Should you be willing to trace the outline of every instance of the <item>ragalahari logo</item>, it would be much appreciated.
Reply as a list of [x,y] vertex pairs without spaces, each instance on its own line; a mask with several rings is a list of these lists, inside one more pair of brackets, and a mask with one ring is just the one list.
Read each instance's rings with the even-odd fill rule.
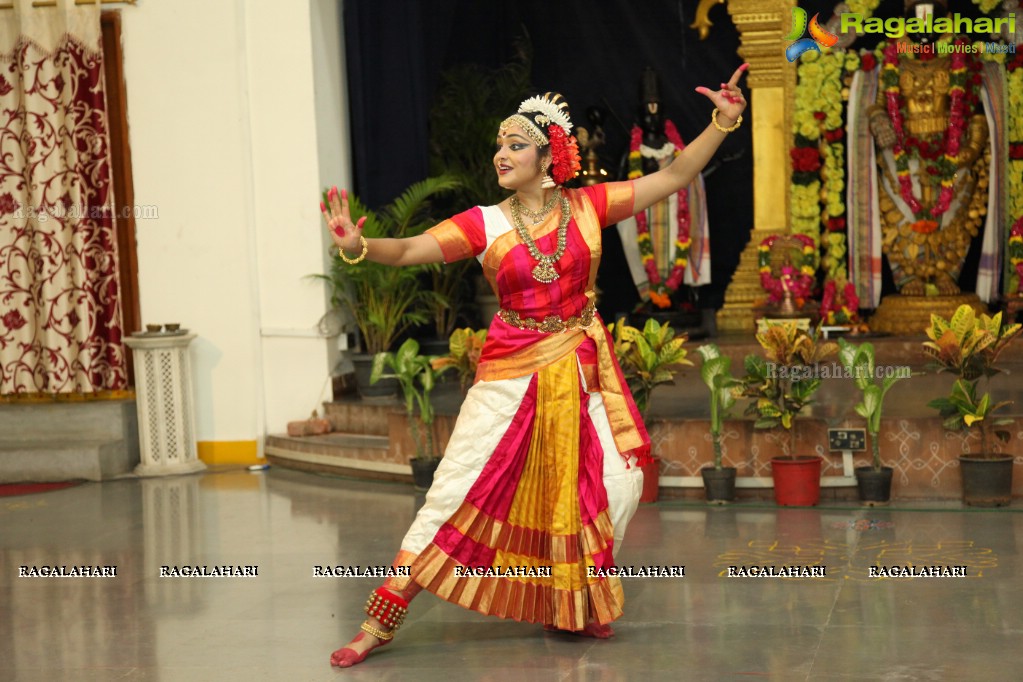
[[[794,7],[792,11],[792,30],[785,40],[794,41],[785,49],[785,54],[789,62],[793,62],[806,52],[811,50],[820,52],[820,47],[833,47],[838,41],[838,36],[828,31],[821,26],[818,21],[819,14],[815,14],[807,24],[807,13],[804,8]],[[802,37],[808,28],[810,38]]]

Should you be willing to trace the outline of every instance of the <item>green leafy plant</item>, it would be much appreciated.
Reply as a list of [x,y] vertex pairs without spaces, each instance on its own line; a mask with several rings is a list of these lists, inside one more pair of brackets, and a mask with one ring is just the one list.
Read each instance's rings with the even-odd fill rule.
[[714,456],[714,469],[722,470],[722,449],[721,445],[723,424],[736,400],[734,390],[741,383],[731,374],[731,358],[722,355],[718,346],[712,343],[699,346],[696,351],[704,358],[700,370],[701,378],[710,391],[710,427]]
[[688,337],[684,334],[676,334],[669,324],[661,324],[650,317],[642,330],[626,325],[608,325],[614,340],[614,349],[638,409],[646,417],[652,392],[657,385],[673,382],[675,374],[685,365],[693,365],[686,357],[688,353],[683,346]]
[[872,452],[872,468],[879,473],[882,469],[880,457],[880,443],[879,438],[884,399],[889,391],[900,379],[907,378],[904,374],[894,373],[886,375],[878,382],[876,375],[875,352],[872,343],[865,342],[857,346],[844,339],[839,339],[839,359],[845,370],[851,374],[856,386],[862,393],[862,399],[854,408],[858,414],[866,420],[867,431],[870,435]]
[[[364,352],[374,354],[390,349],[400,335],[412,326],[429,321],[428,305],[441,299],[441,295],[422,287],[418,280],[427,266],[393,267],[366,261],[351,267],[340,260],[337,250],[333,248],[329,274],[316,276],[330,283],[332,305],[347,308],[358,326]],[[362,234],[369,238],[415,236],[437,221],[430,213],[430,200],[436,195],[459,186],[459,181],[453,177],[441,176],[426,179],[412,185],[391,203],[377,211],[370,210],[354,195],[349,194],[349,206],[353,223],[366,216]]]
[[810,404],[821,383],[814,369],[819,362],[837,351],[837,343],[819,340],[819,330],[810,333],[791,323],[771,324],[755,337],[764,351],[766,358],[755,354],[745,356],[745,375],[742,380],[741,394],[751,400],[744,414],[756,417],[755,428],[764,429],[782,428],[787,435],[783,445],[785,456],[792,457],[793,437],[792,428],[796,417],[802,409]]
[[[370,382],[374,383],[383,378],[392,378],[398,381],[402,392],[406,413],[408,417],[417,457],[424,458],[436,458],[433,436],[433,426],[435,415],[431,395],[437,381],[438,372],[433,369],[432,362],[435,358],[419,354],[420,347],[415,339],[408,339],[394,352],[382,352],[375,355],[373,363]],[[390,369],[390,373],[385,373],[385,369]]]
[[449,354],[435,359],[432,364],[434,369],[439,373],[453,367],[459,376],[460,386],[464,394],[474,379],[482,351],[487,335],[487,329],[475,330],[468,328],[460,328],[453,331],[449,338]]
[[[1023,331],[1020,324],[1003,325],[1001,312],[993,316],[978,315],[968,304],[960,305],[949,321],[937,315],[931,315],[931,325],[925,330],[929,340],[923,343],[925,353],[933,359],[931,367],[957,376],[949,395],[930,401],[928,406],[938,410],[945,427],[950,430],[977,428],[981,441],[981,456],[991,456],[989,449],[989,427],[1010,423],[1005,419],[997,420],[991,415],[1012,403],[1008,401],[993,402],[989,393],[978,394],[978,385],[981,379],[987,380],[1002,370],[996,366],[998,358],[1012,340]],[[999,440],[1007,441],[1011,435],[1005,430],[995,430],[994,434]]]

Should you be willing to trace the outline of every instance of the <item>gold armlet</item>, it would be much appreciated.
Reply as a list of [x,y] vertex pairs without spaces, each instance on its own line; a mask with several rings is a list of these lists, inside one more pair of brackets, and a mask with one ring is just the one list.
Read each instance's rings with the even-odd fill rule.
[[362,251],[360,255],[354,259],[347,257],[342,247],[338,247],[338,252],[340,257],[346,264],[353,265],[360,263],[364,260],[368,252],[368,243],[364,236],[360,235],[360,242],[362,247]]
[[726,133],[732,132],[739,128],[743,120],[741,113],[732,126],[727,128],[721,126],[716,119],[719,112],[717,108],[715,108],[712,113],[712,122],[715,128],[720,131]]

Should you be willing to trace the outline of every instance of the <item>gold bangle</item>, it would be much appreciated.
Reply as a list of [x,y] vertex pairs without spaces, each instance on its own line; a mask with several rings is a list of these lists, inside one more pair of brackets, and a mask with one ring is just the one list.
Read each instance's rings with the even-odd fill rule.
[[337,248],[340,257],[346,264],[353,265],[360,263],[364,260],[368,252],[368,243],[364,236],[360,235],[360,241],[362,248],[362,252],[358,257],[351,259],[346,256],[342,247]]
[[715,127],[718,130],[724,133],[729,133],[735,131],[742,123],[743,119],[741,113],[733,125],[727,128],[722,127],[717,121],[717,116],[719,112],[717,108],[715,108],[712,113],[712,122]]

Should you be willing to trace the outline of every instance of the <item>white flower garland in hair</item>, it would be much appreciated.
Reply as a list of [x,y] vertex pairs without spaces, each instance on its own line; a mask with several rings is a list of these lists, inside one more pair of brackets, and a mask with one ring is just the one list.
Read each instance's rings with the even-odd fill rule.
[[540,112],[548,118],[548,124],[553,123],[562,128],[567,135],[570,135],[572,126],[570,118],[566,112],[550,101],[540,96],[533,96],[523,101],[517,112],[522,114],[527,113]]

